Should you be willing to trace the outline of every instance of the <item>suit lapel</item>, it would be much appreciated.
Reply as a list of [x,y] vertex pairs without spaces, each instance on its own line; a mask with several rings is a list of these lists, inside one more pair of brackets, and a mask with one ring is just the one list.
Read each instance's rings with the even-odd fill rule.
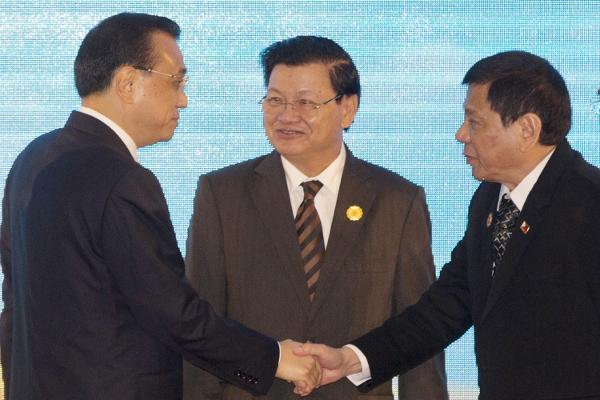
[[472,273],[475,274],[475,280],[479,284],[472,290],[476,291],[474,298],[478,305],[474,309],[475,313],[474,318],[481,316],[486,305],[492,281],[491,272],[491,247],[494,217],[497,204],[500,184],[485,184],[490,186],[486,193],[483,194],[483,202],[484,206],[478,214],[474,215],[471,223],[475,224],[474,230],[475,234],[469,236],[475,249],[475,256],[473,264],[474,268]]
[[[373,182],[370,178],[370,173],[361,160],[357,159],[347,149],[347,158],[341,182],[327,247],[321,268],[321,273],[316,294],[311,310],[311,317],[315,315],[323,304],[327,301],[327,297],[331,287],[334,284],[348,254],[357,245],[359,234],[365,222],[369,217],[369,211],[376,196]],[[352,221],[347,218],[346,213],[347,209],[352,205],[359,206],[363,211],[363,216],[357,221]]]
[[[559,144],[527,198],[522,211],[517,221],[516,226],[502,261],[493,279],[486,305],[482,316],[482,320],[486,317],[506,288],[518,267],[525,267],[519,261],[530,242],[541,233],[535,228],[540,226],[545,214],[545,210],[550,204],[559,179],[564,172],[566,166],[573,156],[573,152],[566,140]],[[529,229],[526,233],[520,227],[525,222]]]
[[311,306],[303,270],[297,236],[295,229],[288,191],[281,159],[277,153],[273,152],[262,161],[255,169],[255,179],[249,185],[249,191],[255,206],[266,229],[269,241],[274,245],[281,262],[281,269],[287,274],[300,303],[308,316],[310,306]]

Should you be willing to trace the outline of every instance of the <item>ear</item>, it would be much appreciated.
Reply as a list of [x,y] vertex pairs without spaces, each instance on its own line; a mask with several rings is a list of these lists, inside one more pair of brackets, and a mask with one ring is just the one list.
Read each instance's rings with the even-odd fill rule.
[[342,104],[341,102],[343,114],[342,123],[342,128],[345,129],[349,127],[353,122],[358,109],[358,95],[344,95],[342,99]]
[[129,104],[133,103],[136,86],[139,78],[137,73],[135,69],[130,66],[123,66],[118,68],[115,72],[113,76],[113,80],[112,85],[114,88],[117,95],[124,103]]
[[520,149],[523,151],[529,150],[532,147],[539,143],[540,136],[542,127],[542,122],[540,118],[537,114],[533,113],[527,113],[518,118],[518,126],[520,127],[521,141]]

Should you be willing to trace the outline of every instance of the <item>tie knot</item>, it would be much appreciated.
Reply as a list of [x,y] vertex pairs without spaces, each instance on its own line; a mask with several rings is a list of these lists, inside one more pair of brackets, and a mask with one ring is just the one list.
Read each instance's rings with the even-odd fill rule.
[[503,229],[507,229],[511,230],[516,220],[521,213],[517,207],[507,194],[504,194],[501,199],[497,214],[496,215],[496,224],[499,226],[503,226]]
[[302,188],[303,186],[304,194],[304,200],[309,199],[314,200],[314,198],[319,191],[322,187],[323,185],[320,181],[316,180],[312,180],[314,181],[309,181],[301,183]]
[[504,214],[508,212],[514,212],[519,210],[506,192],[502,197],[500,203],[498,211],[500,214]]

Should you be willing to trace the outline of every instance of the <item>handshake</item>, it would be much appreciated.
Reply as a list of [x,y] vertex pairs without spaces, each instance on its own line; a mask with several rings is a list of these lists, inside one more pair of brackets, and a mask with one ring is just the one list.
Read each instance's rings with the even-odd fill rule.
[[275,376],[295,384],[294,392],[302,396],[310,394],[314,389],[326,384],[334,382],[345,376],[361,372],[360,360],[353,350],[347,347],[335,348],[320,344],[306,343],[302,344],[288,339],[279,343],[281,348],[280,361]]

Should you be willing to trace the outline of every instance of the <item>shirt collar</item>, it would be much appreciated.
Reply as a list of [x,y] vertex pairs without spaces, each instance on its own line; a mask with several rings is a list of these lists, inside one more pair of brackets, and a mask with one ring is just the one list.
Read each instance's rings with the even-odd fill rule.
[[287,186],[290,193],[299,187],[301,183],[313,180],[319,180],[323,185],[322,189],[326,189],[333,192],[337,195],[341,181],[341,178],[346,158],[346,150],[344,145],[342,144],[340,152],[336,159],[324,170],[319,175],[312,177],[308,177],[304,174],[282,155],[281,158],[282,163],[285,174]]
[[511,191],[503,183],[499,195],[497,210],[499,206],[500,200],[505,193],[507,193],[520,212],[523,208],[526,200],[533,187],[539,178],[542,172],[555,150],[555,147],[543,160],[539,162],[533,170]]
[[108,126],[112,130],[113,130],[125,145],[128,150],[135,161],[139,163],[138,151],[137,147],[130,135],[125,132],[122,128],[109,118],[97,111],[88,107],[80,106],[79,112],[86,114],[95,118],[99,120]]

